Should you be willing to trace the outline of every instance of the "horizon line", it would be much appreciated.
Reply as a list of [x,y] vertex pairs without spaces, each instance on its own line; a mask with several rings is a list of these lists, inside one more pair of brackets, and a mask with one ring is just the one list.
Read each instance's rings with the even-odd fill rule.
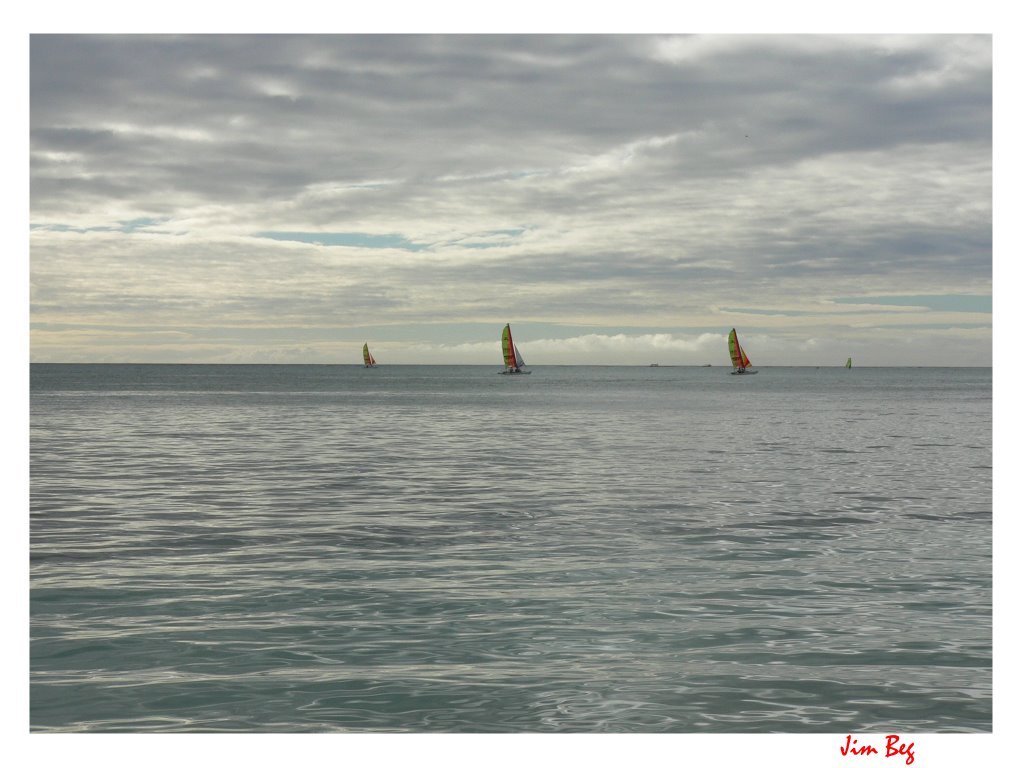
[[[363,363],[338,362],[334,363],[312,362],[308,363],[254,362],[146,362],[120,361],[116,362],[29,361],[29,365],[171,365],[266,366],[279,366],[366,367]],[[526,368],[580,367],[652,368],[703,368],[707,367],[734,368],[729,364],[697,364],[693,363],[675,364],[654,364],[632,363],[613,364],[603,363],[579,363],[575,364],[529,364]],[[483,363],[378,363],[373,367],[484,367],[499,368],[501,364]],[[852,368],[992,368],[994,365],[879,365],[861,364]],[[795,364],[757,365],[752,367],[757,369],[768,368],[845,368],[844,363],[814,365],[810,364]]]

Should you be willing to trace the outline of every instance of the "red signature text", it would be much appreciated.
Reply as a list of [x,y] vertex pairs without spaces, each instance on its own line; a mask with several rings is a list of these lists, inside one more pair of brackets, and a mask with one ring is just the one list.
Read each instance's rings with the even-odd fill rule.
[[[904,756],[906,765],[914,764],[914,742],[904,743],[899,735],[887,735],[885,743],[885,757]],[[845,745],[840,747],[842,756],[864,756],[880,754],[880,750],[870,744],[858,744],[858,740],[848,734]]]

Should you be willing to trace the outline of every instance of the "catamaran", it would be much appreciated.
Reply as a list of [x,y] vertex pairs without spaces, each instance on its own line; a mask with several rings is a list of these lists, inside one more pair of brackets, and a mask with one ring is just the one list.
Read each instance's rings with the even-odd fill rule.
[[755,374],[758,372],[750,368],[751,364],[749,359],[740,345],[738,341],[736,330],[734,328],[729,332],[728,343],[730,355],[734,369],[731,373],[734,375],[747,374]]
[[852,357],[848,357],[847,362],[846,360],[845,368],[849,369],[852,368]]
[[372,368],[377,366],[376,362],[368,348],[368,344],[364,343],[362,351],[363,355],[364,365],[365,368]]
[[498,373],[507,374],[528,374],[532,372],[522,370],[525,363],[520,352],[513,341],[509,323],[507,323],[502,332],[501,340],[503,357],[505,369]]

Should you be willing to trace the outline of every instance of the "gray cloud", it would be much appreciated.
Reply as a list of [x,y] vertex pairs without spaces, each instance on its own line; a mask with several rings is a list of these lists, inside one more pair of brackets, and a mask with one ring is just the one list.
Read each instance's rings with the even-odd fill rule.
[[[809,313],[834,296],[990,293],[992,272],[992,38],[983,35],[849,36],[458,35],[240,36],[33,35],[31,41],[31,188],[33,319],[33,359],[60,359],[91,344],[84,329],[63,343],[57,329],[113,323],[127,336],[158,318],[165,328],[255,324],[268,328],[265,346],[245,336],[245,359],[286,346],[303,354],[330,354],[287,339],[286,328],[350,326],[437,322],[506,322],[512,309],[526,319],[583,325],[608,322],[683,335],[737,322],[723,307],[774,307]],[[804,325],[759,328],[794,342],[807,332]],[[125,359],[160,359],[161,349],[138,342]]]

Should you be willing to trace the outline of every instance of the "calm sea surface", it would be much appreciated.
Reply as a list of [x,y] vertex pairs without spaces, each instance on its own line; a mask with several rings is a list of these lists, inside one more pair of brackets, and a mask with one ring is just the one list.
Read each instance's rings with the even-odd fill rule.
[[989,732],[992,725],[992,369],[762,368],[757,376],[731,377],[726,367],[537,367],[526,377],[495,376],[500,366],[343,366],[33,365],[31,372],[31,728],[36,731],[441,732]]

